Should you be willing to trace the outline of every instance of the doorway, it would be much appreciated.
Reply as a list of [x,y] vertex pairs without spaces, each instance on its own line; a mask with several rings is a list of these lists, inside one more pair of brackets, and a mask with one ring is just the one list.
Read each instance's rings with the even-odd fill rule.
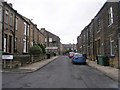
[[9,53],[12,53],[12,36],[9,36]]

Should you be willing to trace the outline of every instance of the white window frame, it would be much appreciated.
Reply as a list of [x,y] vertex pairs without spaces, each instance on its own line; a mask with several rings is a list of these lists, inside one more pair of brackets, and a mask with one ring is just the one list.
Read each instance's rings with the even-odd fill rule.
[[[5,36],[4,39],[4,47],[3,51],[6,52],[7,52],[7,36]],[[5,33],[5,35],[6,35],[6,34]]]
[[45,42],[47,42],[47,38],[45,38]]
[[23,52],[26,53],[26,47],[27,49],[26,42],[27,41],[24,41],[23,44]]
[[13,26],[13,14],[11,12],[10,17],[10,25]]
[[113,51],[114,45],[113,46],[114,43],[114,39],[113,41],[110,37],[110,54],[111,56],[115,56],[114,53],[114,49]]
[[109,15],[108,20],[109,18],[108,22],[108,26],[112,25],[113,23],[113,8],[111,6],[109,10]]
[[15,26],[17,32],[18,28],[18,18],[16,18],[16,28]]
[[52,38],[49,38],[49,42],[52,42]]
[[27,32],[27,36],[29,36],[29,32],[30,32],[29,28],[30,26],[28,24]]
[[83,38],[83,39],[85,43],[86,36],[85,34]]
[[27,27],[27,25],[24,21],[24,35],[28,35],[26,33]]
[[8,19],[9,19],[8,15],[9,11],[7,10],[5,10],[5,19],[6,17],[5,21],[8,25]]

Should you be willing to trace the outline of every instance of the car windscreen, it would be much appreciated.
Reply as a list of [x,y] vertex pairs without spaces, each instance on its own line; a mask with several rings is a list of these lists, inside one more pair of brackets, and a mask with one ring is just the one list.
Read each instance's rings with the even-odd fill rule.
[[82,57],[84,55],[80,54],[76,54],[73,56],[77,56]]

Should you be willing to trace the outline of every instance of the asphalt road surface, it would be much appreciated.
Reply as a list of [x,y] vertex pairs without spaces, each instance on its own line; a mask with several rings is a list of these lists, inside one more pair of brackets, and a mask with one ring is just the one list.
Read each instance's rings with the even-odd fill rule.
[[71,59],[70,59],[66,56],[60,56],[60,57],[44,67],[34,72],[30,73],[17,74],[13,73],[3,73],[3,77],[2,86],[4,88],[118,88],[118,82],[113,80],[105,75],[99,71],[93,68],[88,66],[89,65],[74,65],[71,63]]

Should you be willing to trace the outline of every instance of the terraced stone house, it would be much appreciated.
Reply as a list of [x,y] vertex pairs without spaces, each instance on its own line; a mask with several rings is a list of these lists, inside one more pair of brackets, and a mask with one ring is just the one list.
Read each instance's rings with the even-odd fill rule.
[[96,61],[99,55],[100,55],[108,57],[110,65],[110,66],[118,68],[119,67],[120,59],[120,2],[106,2],[97,14],[92,20],[88,26],[86,26],[84,30],[83,29],[79,37],[81,37],[81,39],[76,40],[83,45],[79,46],[78,47],[78,48],[82,48],[80,52],[85,53],[87,55],[88,59]]

